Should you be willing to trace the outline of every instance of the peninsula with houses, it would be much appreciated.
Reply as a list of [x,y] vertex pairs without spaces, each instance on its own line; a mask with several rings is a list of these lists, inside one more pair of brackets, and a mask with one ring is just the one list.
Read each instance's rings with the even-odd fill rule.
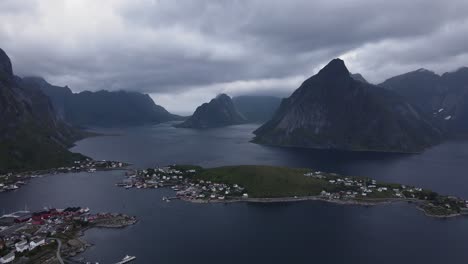
[[397,202],[406,202],[413,203],[428,216],[439,217],[450,217],[468,214],[468,201],[454,196],[441,195],[431,190],[402,184],[381,182],[367,177],[346,176],[309,169],[251,165],[210,168],[188,165],[171,165],[173,166],[151,168],[140,170],[128,170],[125,179],[115,185],[128,189],[133,188],[141,189],[156,188],[172,188],[174,192],[174,197],[164,197],[163,199],[168,202],[174,199],[200,203],[221,202],[286,202],[310,200],[314,200],[345,204],[368,205]]

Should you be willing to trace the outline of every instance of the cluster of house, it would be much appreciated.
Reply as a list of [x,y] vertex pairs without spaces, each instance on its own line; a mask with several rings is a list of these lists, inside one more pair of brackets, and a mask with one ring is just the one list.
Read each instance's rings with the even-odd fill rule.
[[[312,177],[323,180],[339,188],[334,188],[335,192],[328,192],[324,190],[321,192],[321,196],[332,199],[355,198],[359,197],[361,198],[370,196],[374,193],[383,193],[385,197],[402,198],[407,198],[405,194],[411,198],[415,198],[417,193],[423,192],[423,188],[412,187],[408,187],[404,185],[399,185],[399,188],[395,188],[395,185],[380,184],[375,180],[364,178],[341,177],[336,174],[326,174],[317,170],[316,172],[309,172],[303,175],[307,177]],[[382,197],[382,195],[378,195],[378,197]]]
[[86,171],[92,173],[98,170],[118,169],[127,166],[127,164],[121,162],[111,161],[97,161],[89,159],[86,159],[82,161],[75,161],[73,166],[56,168],[44,170],[32,171],[16,173],[9,173],[0,175],[0,192],[9,191],[13,191],[20,188],[22,185],[26,184],[26,181],[32,178],[41,177],[44,175],[49,174],[80,172]]
[[127,178],[122,181],[121,183],[117,183],[116,185],[127,189],[135,187],[139,189],[142,188],[157,188],[162,187],[173,186],[184,183],[189,175],[189,174],[193,174],[197,171],[193,170],[182,171],[169,167],[157,167],[159,168],[131,171],[127,172]]
[[214,183],[210,181],[198,180],[200,181],[192,181],[181,186],[176,186],[172,188],[176,190],[181,189],[176,193],[178,197],[184,199],[196,199],[219,200],[224,200],[227,198],[248,198],[248,194],[246,193],[244,188],[236,184],[231,185],[223,183]]
[[[210,181],[198,180],[193,180],[192,177],[196,172],[194,169],[182,170],[175,169],[174,167],[159,167],[152,169],[138,170],[127,173],[127,178],[122,182],[117,184],[117,186],[128,188],[148,188],[171,187],[176,193],[176,198],[189,199],[210,199],[223,200],[229,197],[241,197],[248,198],[248,194],[246,193],[244,188],[236,184],[231,185],[219,183],[214,183]],[[168,201],[171,200],[165,197],[164,200]]]
[[23,255],[25,252],[32,251],[42,246],[47,244],[47,237],[53,236],[59,233],[64,233],[72,229],[74,221],[91,222],[101,219],[106,219],[112,217],[112,215],[106,214],[101,214],[91,215],[88,208],[74,207],[69,207],[65,209],[49,209],[36,212],[21,211],[1,216],[0,219],[0,252],[4,252],[4,256],[0,256],[0,263],[7,263],[11,262],[19,255]]

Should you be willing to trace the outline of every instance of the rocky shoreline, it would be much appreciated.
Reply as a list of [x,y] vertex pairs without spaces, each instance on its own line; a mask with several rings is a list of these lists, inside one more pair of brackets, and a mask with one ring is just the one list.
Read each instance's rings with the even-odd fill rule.
[[92,226],[84,228],[78,231],[73,239],[71,239],[66,243],[73,249],[69,253],[63,256],[66,258],[74,257],[84,252],[89,248],[93,246],[93,244],[88,242],[83,238],[86,231],[95,228],[117,229],[121,229],[135,224],[139,221],[135,217],[131,217],[124,215],[118,214],[114,219],[109,219],[105,221],[99,222],[94,223]]

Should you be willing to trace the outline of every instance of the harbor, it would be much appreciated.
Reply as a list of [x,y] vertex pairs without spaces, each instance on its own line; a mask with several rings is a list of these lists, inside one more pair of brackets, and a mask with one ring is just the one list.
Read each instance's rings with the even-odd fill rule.
[[37,263],[51,263],[57,260],[73,257],[80,253],[85,251],[91,245],[80,238],[87,229],[94,228],[123,228],[137,223],[136,217],[115,213],[92,213],[89,208],[75,207],[68,207],[63,209],[49,208],[44,208],[43,210],[31,212],[26,210],[9,213],[0,217],[0,263],[22,262],[23,261]]

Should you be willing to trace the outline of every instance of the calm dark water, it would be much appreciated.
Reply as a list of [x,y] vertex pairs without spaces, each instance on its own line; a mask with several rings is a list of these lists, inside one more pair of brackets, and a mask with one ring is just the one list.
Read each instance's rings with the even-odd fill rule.
[[[87,260],[113,264],[126,254],[137,255],[137,263],[377,263],[466,263],[468,259],[468,218],[457,218],[445,220],[426,217],[412,206],[404,203],[371,207],[345,206],[310,201],[286,204],[217,204],[201,205],[175,201],[168,203],[161,201],[162,196],[168,196],[171,190],[127,190],[115,187],[114,183],[123,178],[123,171],[55,175],[37,179],[18,191],[0,194],[0,209],[7,211],[20,209],[26,205],[33,210],[48,206],[62,207],[73,205],[89,206],[92,210],[120,212],[138,216],[141,221],[137,225],[121,230],[94,229],[87,232],[84,238],[96,245],[83,254]],[[131,162],[136,167],[153,166],[157,164],[186,163],[213,166],[236,164],[264,164],[308,167],[347,174],[369,176],[383,180],[415,184],[444,193],[468,197],[468,142],[452,142],[443,144],[418,155],[374,153],[360,153],[276,148],[256,145],[248,142],[256,125],[245,125],[213,130],[199,131],[172,128],[169,124],[151,127],[106,131],[120,135],[89,138],[80,142],[72,149],[98,159],[113,159]]]

